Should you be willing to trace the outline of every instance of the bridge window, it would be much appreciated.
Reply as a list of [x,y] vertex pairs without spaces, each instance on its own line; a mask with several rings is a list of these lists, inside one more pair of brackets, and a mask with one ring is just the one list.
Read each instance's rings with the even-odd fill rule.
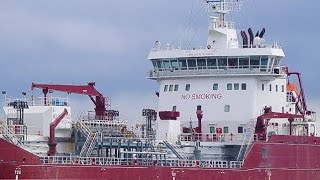
[[201,69],[206,69],[207,65],[206,64],[206,59],[198,59],[197,62],[198,68]]
[[260,69],[261,67],[260,71],[262,72],[266,72],[268,63],[268,57],[264,56],[261,58],[261,64]]
[[164,87],[164,91],[165,93],[168,89],[168,85],[165,85]]
[[284,92],[284,85],[282,85],[282,92]]
[[187,60],[189,69],[196,69],[196,60],[194,59],[189,59]]
[[208,69],[217,69],[217,63],[215,58],[213,59],[207,59],[207,63]]
[[169,87],[169,91],[173,91],[173,85],[170,85]]
[[265,85],[263,83],[262,85],[262,91],[266,90],[265,89]]
[[260,62],[260,57],[258,56],[251,56],[250,59],[250,67],[253,68],[259,68]]
[[247,87],[246,83],[242,83],[241,86],[241,90],[246,90],[247,88]]
[[185,90],[188,91],[190,91],[190,84],[186,84]]
[[174,91],[178,91],[178,89],[179,85],[175,85],[174,87]]
[[183,70],[187,70],[187,63],[185,59],[179,59],[178,61],[180,69]]
[[278,85],[276,85],[275,88],[276,88],[276,92],[278,92]]
[[157,65],[158,69],[162,69],[163,67],[162,61],[157,61]]
[[216,83],[214,84],[213,85],[213,90],[218,90],[219,85]]
[[229,68],[238,68],[238,58],[228,58],[228,64]]
[[272,85],[270,83],[269,87],[269,91],[272,91]]
[[249,68],[249,58],[247,57],[242,57],[240,58],[239,59],[239,67],[242,68]]
[[228,83],[227,86],[227,90],[232,90],[232,83]]
[[239,90],[240,86],[239,83],[235,83],[234,86],[234,90]]
[[221,69],[226,69],[227,65],[227,58],[219,58],[218,61],[218,68]]
[[171,63],[171,67],[177,70],[179,68],[178,61],[176,60],[172,60],[170,61]]
[[166,69],[170,69],[171,68],[170,61],[168,60],[164,60],[163,63],[164,68]]

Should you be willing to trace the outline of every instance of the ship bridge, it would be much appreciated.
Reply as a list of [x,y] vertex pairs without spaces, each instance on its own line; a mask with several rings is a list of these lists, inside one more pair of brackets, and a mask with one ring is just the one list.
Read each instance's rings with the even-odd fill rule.
[[241,75],[278,76],[285,74],[285,68],[280,66],[280,61],[285,56],[283,51],[279,45],[275,44],[273,45],[269,45],[246,47],[219,49],[211,49],[207,47],[176,48],[168,45],[166,48],[158,47],[153,48],[149,55],[148,59],[152,61],[153,66],[153,70],[150,70],[148,74],[148,78],[153,79],[159,79],[177,77],[211,76],[234,75]]

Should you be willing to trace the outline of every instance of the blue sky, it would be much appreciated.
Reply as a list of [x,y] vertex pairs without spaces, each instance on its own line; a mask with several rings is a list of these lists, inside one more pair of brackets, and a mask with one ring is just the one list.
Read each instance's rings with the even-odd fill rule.
[[[141,0],[137,1],[125,0],[120,1],[112,0],[105,1],[99,0],[84,1],[74,0],[39,1],[41,0],[11,1],[0,2],[0,90],[7,90],[9,95],[18,96],[23,90],[29,93],[31,82],[81,84],[91,81],[96,81],[98,89],[104,94],[111,97],[113,106],[120,109],[125,116],[132,119],[140,116],[140,109],[144,107],[155,108],[156,97],[152,94],[157,90],[157,83],[145,78],[150,65],[146,58],[155,41],[179,43],[180,36],[184,45],[202,45],[206,44],[207,25],[208,19],[204,11],[200,11],[203,5],[203,0],[160,0]],[[308,0],[303,1],[297,0],[245,0],[245,6],[242,11],[231,16],[230,20],[236,20],[238,26],[243,30],[251,27],[255,30],[266,28],[266,42],[278,41],[282,45],[287,57],[282,63],[289,65],[291,70],[303,72],[303,81],[307,97],[314,107],[318,106],[320,86],[316,79],[320,76],[318,68],[320,58],[319,51],[320,12],[318,9],[320,2]],[[89,98],[74,95],[73,98],[77,108],[92,108]]]

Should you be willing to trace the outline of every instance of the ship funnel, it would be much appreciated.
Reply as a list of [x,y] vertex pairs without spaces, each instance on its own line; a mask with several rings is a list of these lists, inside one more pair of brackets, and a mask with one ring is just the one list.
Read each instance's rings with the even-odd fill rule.
[[243,48],[247,48],[248,46],[248,40],[247,35],[245,31],[241,31],[241,35],[243,40]]
[[259,36],[260,38],[264,38],[263,37],[265,33],[265,28],[263,28]]
[[250,38],[250,48],[253,44],[254,38],[254,36],[253,32],[251,28],[249,28],[248,31]]
[[255,36],[255,37],[259,37],[260,32],[258,31],[260,30],[258,30]]

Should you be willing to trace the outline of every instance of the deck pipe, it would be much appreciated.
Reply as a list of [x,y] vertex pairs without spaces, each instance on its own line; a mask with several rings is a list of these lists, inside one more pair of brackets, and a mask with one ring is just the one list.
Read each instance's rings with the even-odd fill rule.
[[202,132],[202,125],[203,111],[201,110],[197,110],[196,113],[198,121],[198,133],[201,134]]

